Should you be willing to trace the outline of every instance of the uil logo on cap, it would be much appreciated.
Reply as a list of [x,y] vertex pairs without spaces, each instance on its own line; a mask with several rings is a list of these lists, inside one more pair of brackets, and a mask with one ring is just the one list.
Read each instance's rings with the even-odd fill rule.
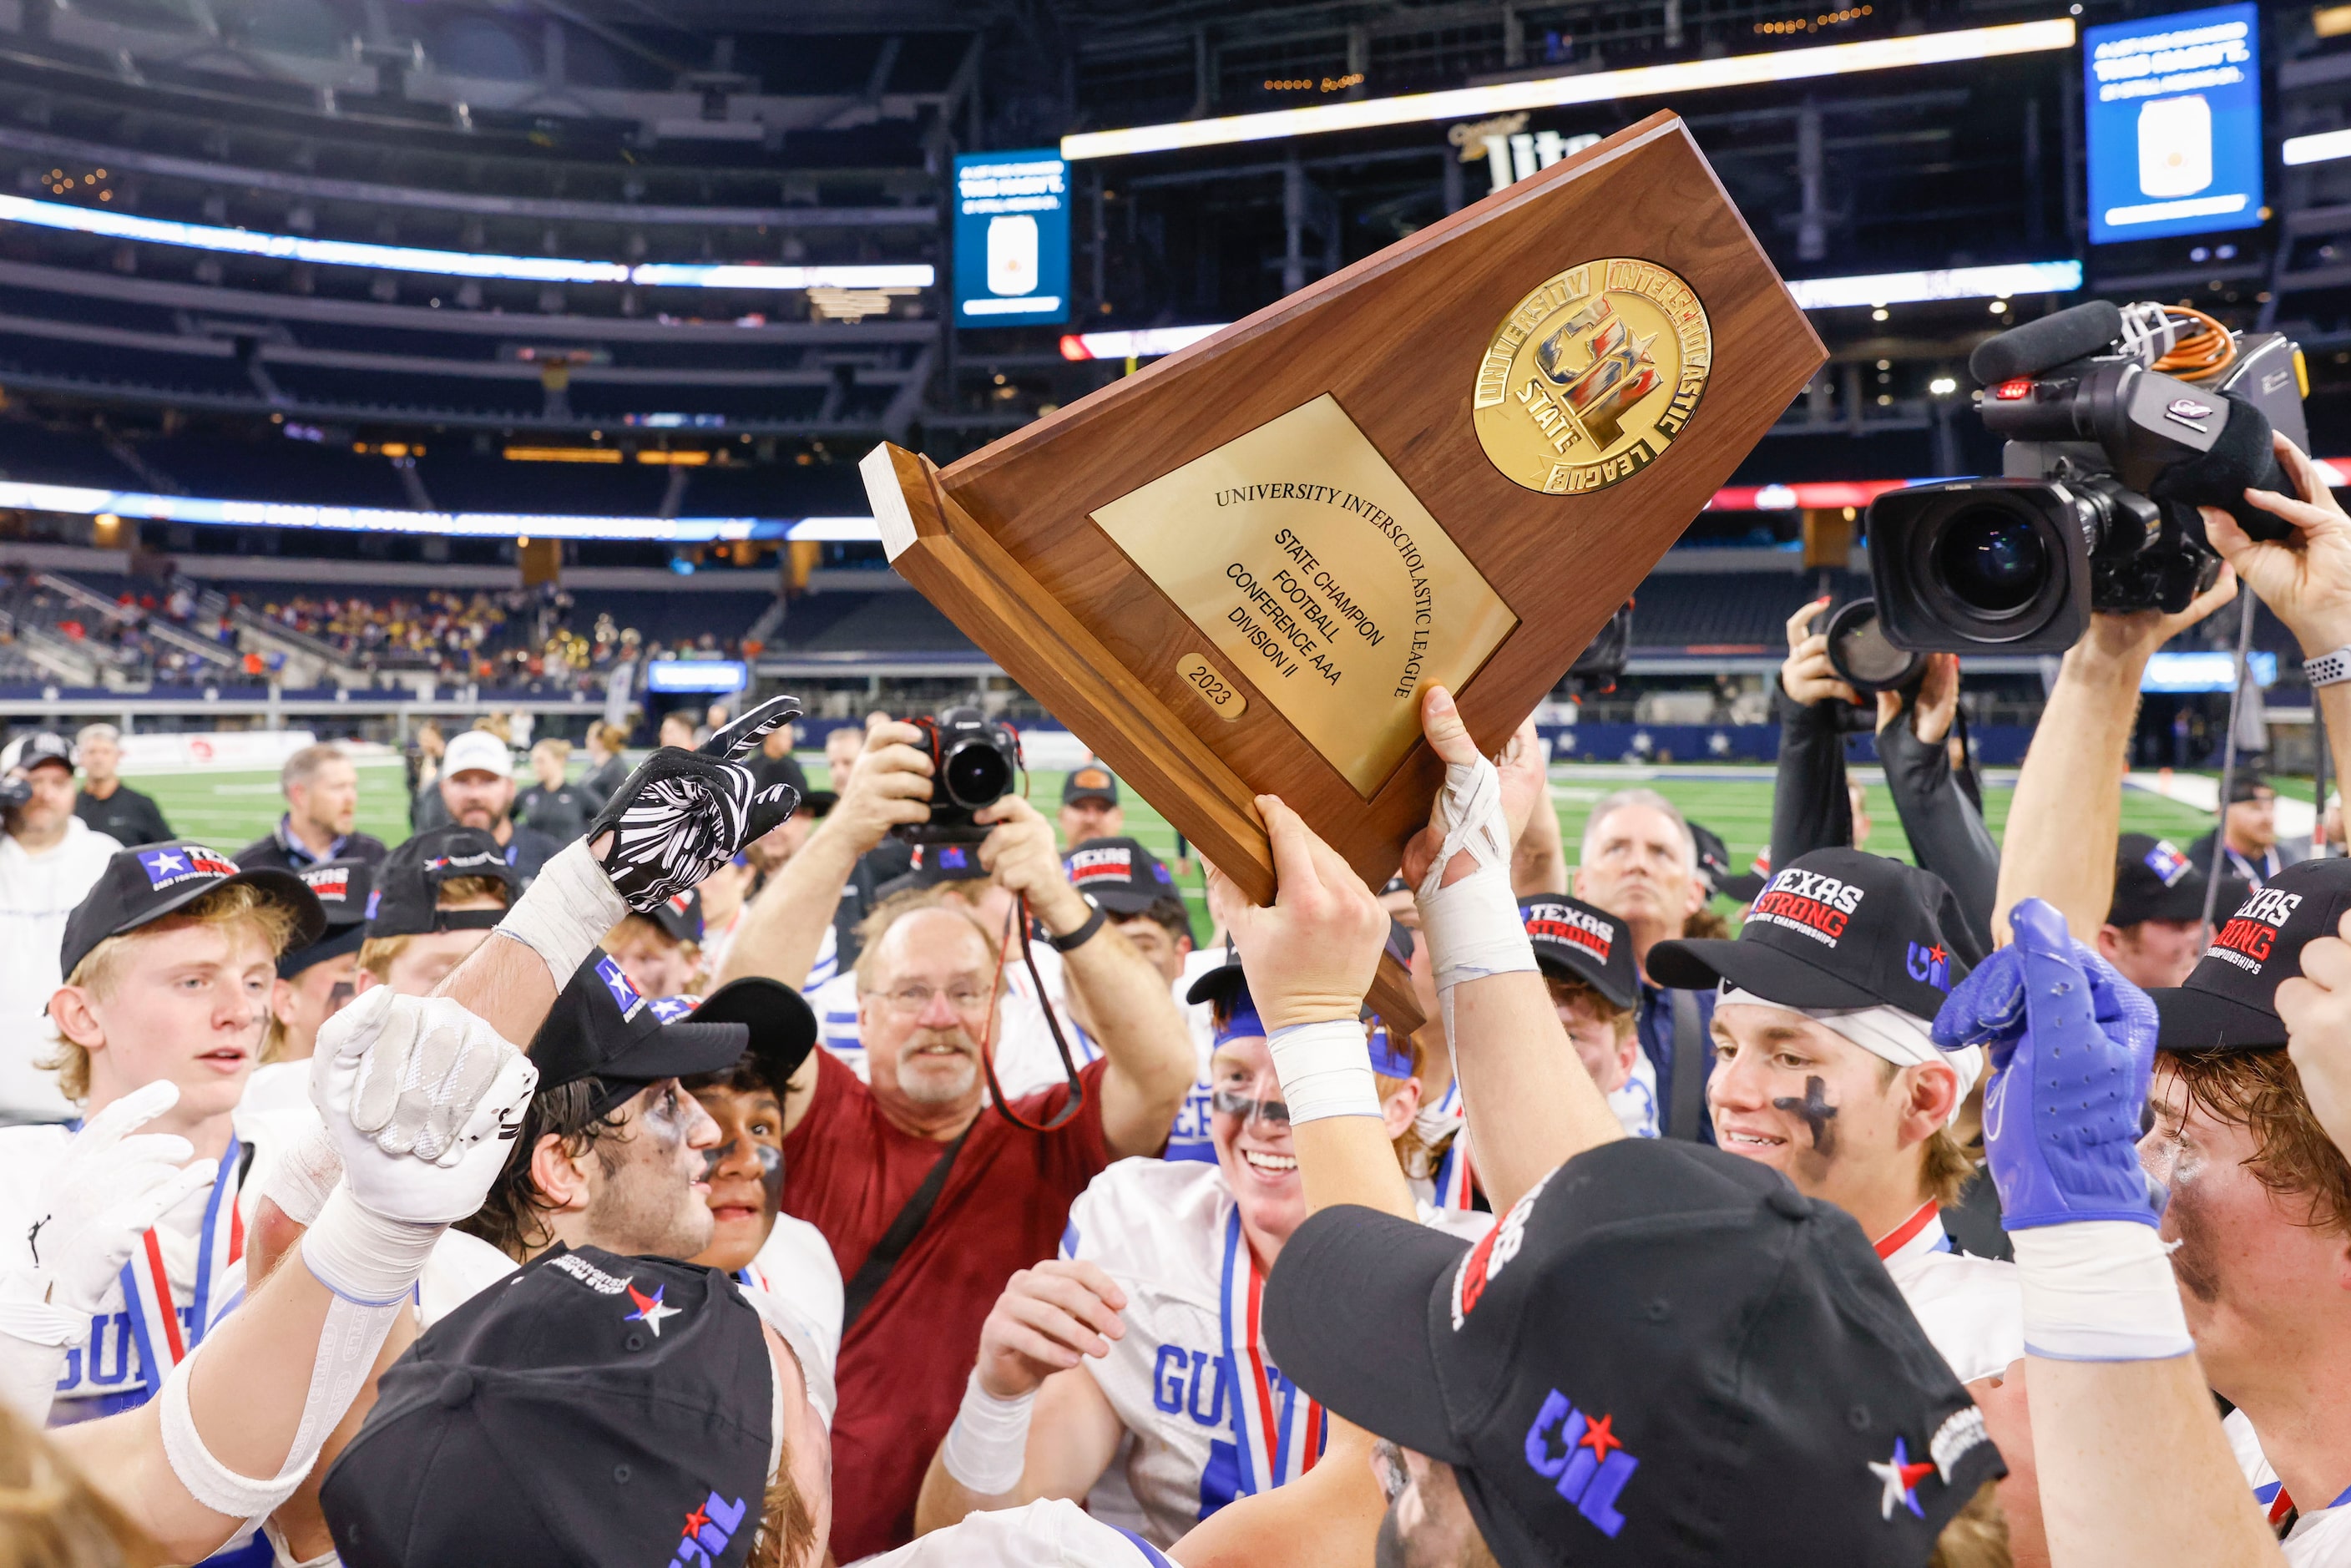
[[1451,1315],[1453,1328],[1459,1333],[1488,1285],[1503,1271],[1523,1245],[1525,1228],[1534,1203],[1551,1178],[1547,1174],[1516,1202],[1499,1224],[1487,1232],[1465,1257],[1456,1272],[1452,1292]]
[[381,896],[381,889],[371,889],[370,893],[365,909],[364,918],[369,921],[373,921],[377,916]]
[[937,863],[941,869],[968,869],[970,863],[967,849],[961,845],[940,845]]
[[1866,890],[1827,874],[1792,867],[1776,874],[1748,913],[1747,919],[1801,933],[1834,949],[1844,936],[1850,917],[1855,914]]
[[594,969],[625,1019],[632,1019],[638,1009],[645,1006],[645,1000],[626,976],[616,960],[607,956],[599,959]]
[[1550,1391],[1524,1441],[1524,1458],[1538,1475],[1554,1481],[1554,1490],[1606,1535],[1615,1538],[1625,1521],[1614,1504],[1640,1464],[1613,1431],[1613,1414],[1587,1415],[1554,1387]]
[[236,864],[197,844],[176,847],[165,846],[138,852],[137,859],[154,890],[162,890],[194,879],[234,876],[239,872]]
[[739,1531],[748,1509],[741,1497],[727,1502],[714,1490],[700,1505],[684,1516],[680,1542],[671,1561],[671,1568],[703,1568],[720,1560],[732,1538]]
[[1906,966],[1911,979],[1948,992],[1950,987],[1948,950],[1938,944],[1926,945],[1911,942],[1907,945]]
[[2176,885],[2191,869],[2190,862],[2181,852],[2167,841],[2158,841],[2144,857],[2144,862],[2168,888]]
[[2278,932],[2303,901],[2303,895],[2267,887],[2253,894],[2214,937],[2204,956],[2225,961],[2258,977],[2270,955]]

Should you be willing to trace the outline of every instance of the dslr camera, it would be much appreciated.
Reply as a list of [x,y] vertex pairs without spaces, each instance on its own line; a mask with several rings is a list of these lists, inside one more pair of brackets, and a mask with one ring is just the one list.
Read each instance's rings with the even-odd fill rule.
[[934,769],[929,820],[892,829],[894,835],[912,844],[977,843],[991,831],[974,821],[974,813],[1010,793],[1023,766],[1018,734],[1008,723],[987,718],[978,708],[958,707],[945,710],[935,717],[917,716],[906,721],[923,731]]
[[1880,630],[1893,648],[1916,652],[2062,653],[2085,632],[2091,612],[2180,611],[2215,580],[2221,562],[2206,539],[2199,505],[2225,508],[2253,538],[2280,538],[2291,531],[2283,520],[2243,501],[2248,486],[2292,493],[2271,448],[2273,429],[2307,449],[2301,350],[2282,333],[2239,334],[2183,308],[2091,301],[2002,333],[1979,345],[1970,361],[1986,429],[2006,438],[2001,475],[1916,486],[1880,496],[1867,510],[1867,546]]

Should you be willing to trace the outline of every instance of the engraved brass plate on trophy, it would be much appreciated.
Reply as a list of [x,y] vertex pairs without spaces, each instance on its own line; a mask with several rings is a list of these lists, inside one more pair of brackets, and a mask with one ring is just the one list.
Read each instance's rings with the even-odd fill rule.
[[1526,296],[1499,326],[1476,376],[1472,419],[1481,447],[1497,470],[1523,487],[1546,494],[1582,494],[1623,482],[1647,466],[1680,434],[1698,408],[1713,363],[1712,333],[1702,304],[1689,286],[1671,270],[1635,257],[1592,260],[1557,275]]
[[1219,716],[1228,721],[1238,720],[1246,710],[1247,703],[1231,681],[1203,655],[1194,653],[1184,655],[1176,664],[1177,674]]
[[1092,512],[1096,523],[1358,793],[1369,800],[1420,737],[1417,695],[1426,683],[1461,686],[1519,623],[1517,618],[1335,400],[1327,392]]

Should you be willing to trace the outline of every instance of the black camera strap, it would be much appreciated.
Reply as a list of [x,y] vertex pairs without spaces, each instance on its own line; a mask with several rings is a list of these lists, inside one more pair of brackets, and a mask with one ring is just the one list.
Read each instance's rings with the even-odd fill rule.
[[921,1231],[942,1192],[956,1157],[978,1121],[977,1115],[941,1153],[921,1184],[905,1203],[844,1288],[841,1333],[845,1336],[879,1291],[911,1243]]
[[1032,923],[1025,895],[1019,895],[1008,914],[1008,928],[998,953],[998,980],[1009,946],[1017,934],[1023,962],[1035,989],[1036,999],[1058,1051],[1071,1093],[1068,1102],[1048,1121],[1033,1124],[1015,1110],[995,1075],[993,1040],[983,1043],[982,1060],[989,1092],[997,1109],[1016,1125],[1033,1133],[1049,1133],[1062,1127],[1084,1107],[1085,1091],[1059,1019],[1034,958],[1030,929]]
[[[2227,852],[2227,815],[2237,767],[2237,730],[2249,660],[2250,643],[2255,613],[2255,599],[2250,589],[2240,583],[2241,613],[2233,663],[2234,682],[2229,704],[2221,774],[2218,785],[2212,855],[2204,869],[2207,878],[2201,922],[2209,930],[2212,925]],[[2323,823],[2325,801],[2322,796],[2316,803],[2319,819]]]

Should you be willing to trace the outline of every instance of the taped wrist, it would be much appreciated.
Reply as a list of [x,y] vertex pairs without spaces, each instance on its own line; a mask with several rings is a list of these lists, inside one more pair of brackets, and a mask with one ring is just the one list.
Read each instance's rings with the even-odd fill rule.
[[303,1261],[316,1279],[339,1298],[362,1306],[396,1306],[408,1300],[444,1226],[395,1220],[371,1212],[360,1204],[348,1186],[338,1186],[300,1242]]
[[591,952],[631,910],[581,838],[551,858],[496,928],[497,933],[529,946],[547,965],[559,993]]
[[1035,1391],[1008,1399],[998,1399],[982,1386],[976,1368],[968,1376],[961,1406],[941,1448],[941,1461],[949,1476],[976,1496],[997,1497],[1016,1492],[1025,1471],[1025,1448],[1036,1398]]
[[1293,1126],[1330,1116],[1377,1116],[1381,1114],[1377,1086],[1370,1062],[1364,1028],[1359,1020],[1341,1019],[1292,1025],[1274,1030],[1268,1044]]
[[161,1427],[167,1460],[183,1487],[201,1506],[229,1518],[253,1521],[271,1514],[293,1494],[314,1466],[322,1447],[362,1387],[402,1304],[362,1305],[339,1295],[329,1303],[321,1329],[309,1385],[285,1464],[275,1477],[258,1479],[231,1470],[214,1457],[197,1430],[188,1391],[193,1369],[218,1340],[208,1340],[172,1369],[161,1396]]
[[[1511,839],[1502,812],[1499,777],[1493,762],[1482,757],[1468,764],[1448,764],[1434,814],[1445,830],[1442,844],[1416,894],[1431,966],[1440,994],[1461,980],[1535,968],[1510,880]],[[1458,853],[1467,851],[1476,865],[1468,875],[1446,886],[1446,872]]]
[[285,1157],[271,1164],[260,1195],[270,1199],[289,1220],[306,1228],[313,1224],[341,1177],[343,1166],[340,1154],[326,1126],[319,1124]]
[[2043,1358],[2079,1361],[2167,1360],[2193,1351],[2167,1247],[2151,1226],[2126,1220],[2095,1220],[2023,1228],[2010,1233],[2022,1291],[2024,1337],[2028,1353]]

